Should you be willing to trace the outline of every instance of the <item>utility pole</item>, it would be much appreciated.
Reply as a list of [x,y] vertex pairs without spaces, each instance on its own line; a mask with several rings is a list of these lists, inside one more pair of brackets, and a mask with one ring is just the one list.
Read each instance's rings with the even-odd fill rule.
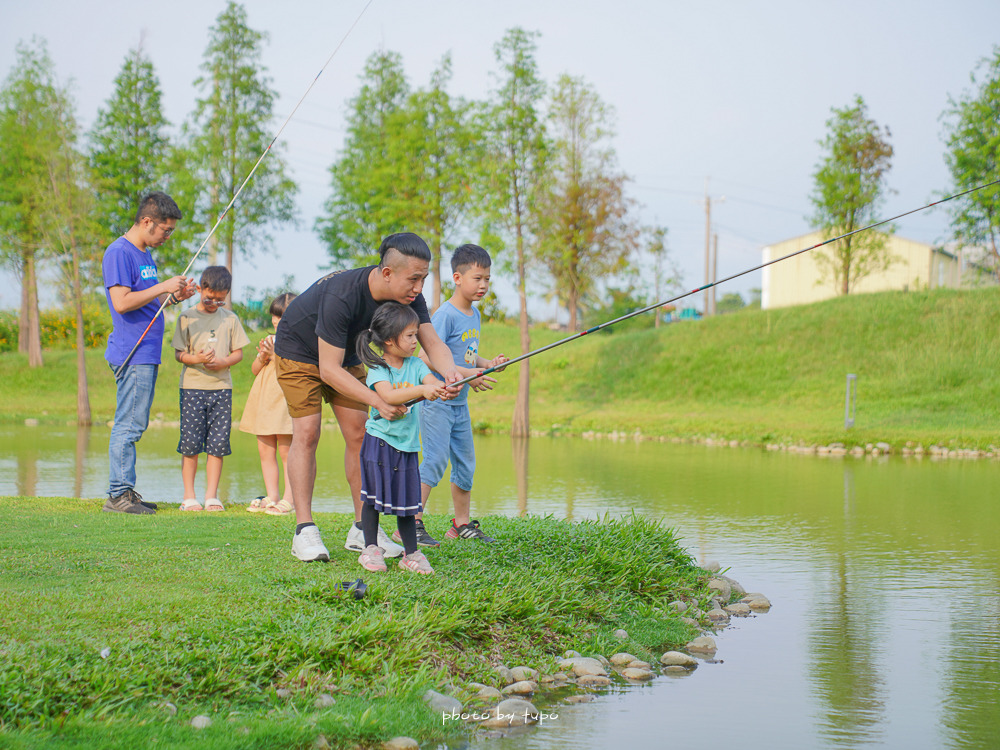
[[[709,178],[706,176],[705,187],[705,283],[706,287],[710,282],[710,248],[711,226],[711,201],[708,191],[708,186]],[[705,288],[704,297],[703,314],[707,317],[710,313],[710,296],[709,289]]]
[[717,280],[718,243],[718,234],[714,232],[713,237],[712,268],[711,277],[712,286],[710,290],[711,294],[711,315],[715,316],[717,311],[716,308],[716,288],[714,285]]
[[[716,270],[717,262],[712,262],[711,243],[712,234],[711,229],[711,198],[708,191],[708,184],[709,178],[706,178],[705,189],[705,215],[706,219],[705,228],[705,286],[715,283],[716,277]],[[715,315],[715,294],[714,287],[704,289],[704,316]],[[715,199],[720,202],[725,201],[725,196]],[[717,236],[716,238],[716,253],[717,251]]]

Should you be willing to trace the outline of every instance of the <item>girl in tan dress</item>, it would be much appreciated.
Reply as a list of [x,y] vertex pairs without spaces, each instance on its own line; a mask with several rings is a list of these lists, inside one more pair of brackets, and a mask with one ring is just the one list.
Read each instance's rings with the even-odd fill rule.
[[[252,512],[265,512],[271,515],[288,515],[294,510],[290,485],[287,476],[287,458],[292,436],[292,423],[284,396],[277,380],[273,351],[274,334],[263,338],[258,345],[258,352],[250,367],[255,376],[239,426],[241,431],[256,435],[266,493],[250,502],[247,509]],[[292,293],[285,293],[275,298],[269,306],[273,327],[277,327],[283,314],[289,303],[296,295]],[[279,456],[286,469],[284,492],[279,501]]]

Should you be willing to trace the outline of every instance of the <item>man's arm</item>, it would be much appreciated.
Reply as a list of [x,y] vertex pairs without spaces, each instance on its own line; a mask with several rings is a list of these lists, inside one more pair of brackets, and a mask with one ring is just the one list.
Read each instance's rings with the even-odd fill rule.
[[345,352],[343,348],[334,346],[318,337],[318,356],[320,376],[322,380],[337,391],[353,399],[376,408],[382,417],[390,420],[401,416],[406,413],[406,407],[390,405],[371,389],[363,385],[342,366]]
[[108,288],[110,299],[115,311],[122,314],[136,310],[155,300],[161,303],[172,293],[178,302],[189,298],[196,292],[194,287],[184,276],[177,276],[143,290],[134,290],[124,285],[115,285]]

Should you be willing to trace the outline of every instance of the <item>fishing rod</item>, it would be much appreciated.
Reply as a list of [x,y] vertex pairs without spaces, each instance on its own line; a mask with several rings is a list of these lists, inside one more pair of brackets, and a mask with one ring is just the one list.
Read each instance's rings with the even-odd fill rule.
[[[526,359],[555,348],[574,340],[687,297],[809,251],[862,232],[870,230],[896,220],[982,189],[1000,184],[1000,179],[943,198],[939,200],[849,232],[840,235],[769,261],[663,301],[633,311],[612,320],[600,324],[519,356],[497,366],[486,368],[482,373],[462,379],[449,385],[457,387]],[[405,407],[419,403],[424,398],[418,398],[405,402]]]
[[[255,173],[280,136],[333,58],[336,55],[374,0],[369,0],[351,25],[296,104],[284,122],[277,131],[231,199],[185,268],[181,275],[185,277],[210,239],[221,224],[236,201],[238,197]],[[138,339],[136,343],[123,362],[115,372],[116,379],[128,364],[136,352],[139,346],[157,319],[172,299],[177,299],[171,294],[163,301],[152,319]]]

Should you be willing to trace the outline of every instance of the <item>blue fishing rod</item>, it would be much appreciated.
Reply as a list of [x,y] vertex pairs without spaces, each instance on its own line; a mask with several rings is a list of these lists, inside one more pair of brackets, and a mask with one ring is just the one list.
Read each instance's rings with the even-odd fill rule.
[[[558,347],[587,335],[610,327],[616,324],[727,282],[823,246],[878,227],[910,215],[986,188],[1000,184],[1000,179],[939,199],[936,201],[829,239],[750,268],[663,301],[632,311],[612,320],[600,324],[514,358],[498,366],[486,368],[482,373],[456,381],[452,386],[460,386],[524,360]],[[424,398],[418,398],[408,401],[403,405],[410,406],[420,402]]]
[[[275,134],[212,227],[184,270],[181,275],[185,278],[209,240],[226,217],[244,188],[249,182],[282,133],[331,61],[341,48],[374,0],[369,0],[366,4],[307,88],[305,92]],[[136,352],[139,346],[157,319],[170,302],[174,295],[168,295],[123,362],[115,372],[116,378],[128,364]]]

